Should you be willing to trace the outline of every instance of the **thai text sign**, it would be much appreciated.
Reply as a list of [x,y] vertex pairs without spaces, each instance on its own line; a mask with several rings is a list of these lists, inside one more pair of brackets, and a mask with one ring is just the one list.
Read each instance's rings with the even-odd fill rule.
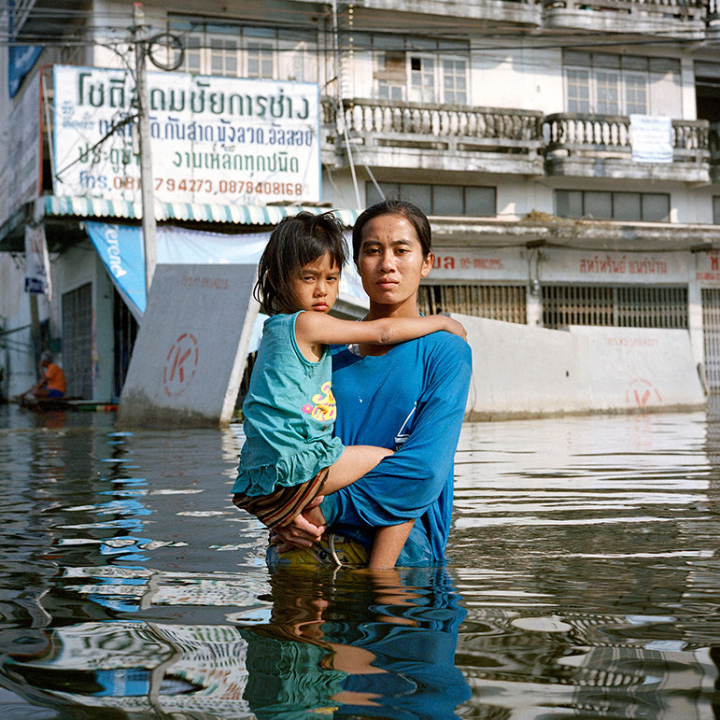
[[644,284],[683,283],[688,281],[690,277],[689,254],[677,252],[672,253],[616,252],[603,252],[543,249],[540,276],[541,281],[551,282],[564,281],[594,282],[614,284]]
[[666,117],[631,114],[630,117],[632,160],[636,162],[661,163],[673,163],[673,143],[672,122],[670,118]]
[[429,282],[444,280],[502,281],[504,280],[527,279],[528,265],[524,249],[514,248],[493,249],[437,247],[434,251],[434,257],[433,268],[429,278]]
[[[288,200],[295,204],[320,200],[319,90],[317,84],[202,76],[179,73],[150,72],[147,76],[155,198],[160,201],[252,205]],[[140,161],[132,122],[121,123],[136,112],[135,83],[126,71],[94,68],[55,66],[55,134],[54,138],[55,194],[62,196],[87,196],[134,201],[140,198]]]

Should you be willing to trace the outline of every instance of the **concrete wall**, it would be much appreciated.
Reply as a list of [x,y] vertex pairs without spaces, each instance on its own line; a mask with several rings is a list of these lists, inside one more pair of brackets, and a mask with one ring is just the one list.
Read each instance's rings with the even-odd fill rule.
[[552,330],[459,315],[453,315],[465,325],[473,352],[473,376],[468,405],[468,418],[476,420],[596,412],[639,412],[704,408],[705,401],[687,331],[606,327],[572,327],[562,331]]
[[134,348],[118,411],[117,426],[150,426],[181,427],[226,425],[231,419],[245,365],[258,305],[251,296],[256,274],[255,265],[203,264],[159,264],[155,272],[146,310]]

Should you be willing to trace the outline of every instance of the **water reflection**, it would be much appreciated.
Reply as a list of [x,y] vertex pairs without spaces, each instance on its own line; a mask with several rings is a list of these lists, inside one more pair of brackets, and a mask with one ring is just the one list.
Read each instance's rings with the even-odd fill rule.
[[543,716],[541,708],[566,709],[573,717],[670,718],[719,717],[717,656],[720,644],[718,538],[717,493],[717,427],[715,417],[698,414],[681,416],[639,416],[624,418],[593,418],[467,427],[459,476],[454,554],[457,586],[468,609],[468,619],[460,633],[458,663],[473,688],[472,707],[507,713],[507,717]]
[[[454,716],[453,709],[470,696],[469,686],[453,662],[458,628],[465,614],[444,570],[407,571],[374,577],[343,571],[333,574],[303,570],[280,569],[272,575],[260,608],[247,594],[238,596],[240,577],[217,579],[210,586],[198,581],[190,594],[177,589],[176,578],[155,577],[167,591],[153,597],[155,603],[187,608],[223,604],[227,612],[225,621],[205,624],[138,620],[87,622],[3,636],[2,673],[15,689],[32,688],[32,698],[48,705],[73,702],[89,707],[163,713],[202,712],[211,717],[238,717],[251,712],[258,718],[303,717],[305,712],[355,716],[438,718]],[[93,598],[100,599],[107,589],[101,586]],[[138,604],[146,610],[153,606],[147,602]],[[138,595],[148,592],[145,584]]]
[[718,536],[720,532],[720,408],[713,399],[707,414],[580,418],[465,425],[457,458],[456,508],[448,569],[405,570],[381,576],[279,569],[271,574],[264,563],[265,531],[255,520],[235,510],[229,500],[240,441],[236,430],[120,433],[105,413],[68,413],[61,422],[0,406],[0,709],[10,718],[179,716],[196,718],[237,717],[528,718],[720,718],[720,621]]
[[245,697],[258,718],[295,717],[298,712],[333,712],[335,716],[434,718],[456,717],[453,709],[471,696],[468,684],[454,663],[458,628],[465,615],[447,572],[441,569],[421,569],[377,574],[373,577],[345,571],[333,575],[281,568],[271,575],[272,614],[267,622],[243,626],[240,631],[248,643],[248,681]]

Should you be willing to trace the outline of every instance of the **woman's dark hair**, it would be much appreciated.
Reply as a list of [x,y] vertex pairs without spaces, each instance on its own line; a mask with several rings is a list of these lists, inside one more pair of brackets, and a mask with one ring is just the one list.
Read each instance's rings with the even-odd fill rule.
[[423,256],[427,257],[432,251],[432,241],[430,223],[421,209],[412,203],[404,200],[396,199],[388,199],[369,207],[360,214],[354,226],[352,235],[353,243],[353,259],[357,265],[362,239],[363,231],[366,224],[377,217],[387,215],[400,215],[404,217],[413,225],[422,248]]
[[291,313],[297,311],[297,299],[292,286],[293,281],[304,266],[313,262],[327,253],[341,272],[347,258],[346,247],[342,224],[329,212],[318,215],[303,211],[294,216],[285,217],[273,231],[259,262],[258,277],[253,294],[268,315],[275,315],[281,313]]

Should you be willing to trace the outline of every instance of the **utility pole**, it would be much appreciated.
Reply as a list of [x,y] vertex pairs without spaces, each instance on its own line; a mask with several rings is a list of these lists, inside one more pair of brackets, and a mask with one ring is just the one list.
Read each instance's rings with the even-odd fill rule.
[[134,26],[137,110],[138,114],[138,126],[142,215],[142,227],[144,244],[146,291],[148,297],[157,261],[156,238],[156,224],[154,204],[154,180],[151,150],[151,138],[148,94],[146,77],[147,29],[142,2],[134,2]]

